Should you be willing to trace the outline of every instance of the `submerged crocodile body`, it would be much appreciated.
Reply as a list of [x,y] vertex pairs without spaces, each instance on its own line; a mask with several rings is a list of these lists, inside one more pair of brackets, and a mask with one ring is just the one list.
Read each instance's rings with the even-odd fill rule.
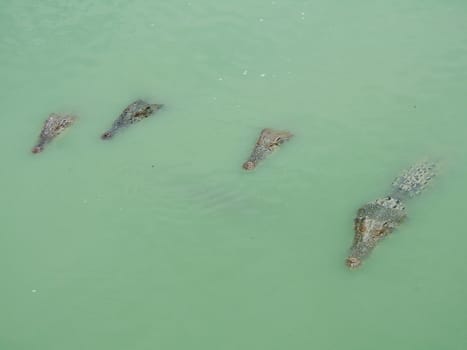
[[354,228],[355,234],[353,244],[350,250],[349,256],[346,260],[346,265],[351,268],[357,268],[379,242],[403,222],[406,217],[406,211],[403,202],[419,193],[426,188],[431,179],[435,176],[435,164],[424,162],[411,167],[394,180],[391,193],[387,197],[381,198],[366,204],[358,210],[357,216],[354,221]]
[[114,136],[115,133],[120,129],[128,126],[134,123],[144,119],[148,117],[159,109],[164,106],[161,104],[150,104],[142,100],[137,100],[126,107],[120,115],[115,121],[110,129],[104,133],[101,137],[103,139],[108,139]]
[[57,136],[73,124],[77,117],[71,115],[63,114],[64,115],[52,113],[46,120],[41,131],[38,142],[32,149],[32,153],[38,153],[42,152],[46,144],[50,142]]
[[262,131],[248,160],[242,165],[245,170],[250,170],[254,169],[259,162],[264,159],[270,154],[276,150],[283,143],[293,137],[293,134],[287,131],[281,131],[268,128],[262,130]]

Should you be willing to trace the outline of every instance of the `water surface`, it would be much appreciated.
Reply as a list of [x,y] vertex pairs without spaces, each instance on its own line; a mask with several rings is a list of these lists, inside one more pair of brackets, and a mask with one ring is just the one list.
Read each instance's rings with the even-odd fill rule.
[[[0,8],[0,99],[2,107],[0,273],[0,349],[32,349],[157,349],[250,350],[267,349],[465,349],[467,345],[467,279],[465,219],[466,171],[467,2],[463,1],[302,1],[118,1],[2,1]],[[405,167],[426,156],[444,160],[441,173],[432,188],[407,206],[410,219],[378,248],[360,271],[348,271],[343,263],[353,238],[352,220],[359,205],[386,194],[393,178]],[[250,174],[240,169],[264,126],[294,131],[296,137]],[[166,105],[163,111],[105,142],[99,138],[126,105],[138,98]],[[37,156],[30,153],[44,120],[50,112],[70,112],[79,115],[79,122]]]

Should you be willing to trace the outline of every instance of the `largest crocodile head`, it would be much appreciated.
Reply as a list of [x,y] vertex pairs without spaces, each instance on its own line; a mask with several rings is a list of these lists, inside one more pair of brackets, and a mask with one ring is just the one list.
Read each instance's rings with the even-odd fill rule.
[[255,168],[258,163],[265,158],[271,153],[277,149],[281,144],[293,137],[293,134],[287,131],[281,131],[268,128],[263,129],[249,158],[243,165],[244,170],[251,170]]
[[355,234],[353,244],[350,250],[350,253],[346,260],[346,265],[350,268],[355,268],[359,267],[364,259],[369,256],[374,247],[383,239],[391,233],[406,217],[405,208],[399,200],[392,197],[386,197],[367,204],[358,210],[357,216],[354,221],[354,228]]

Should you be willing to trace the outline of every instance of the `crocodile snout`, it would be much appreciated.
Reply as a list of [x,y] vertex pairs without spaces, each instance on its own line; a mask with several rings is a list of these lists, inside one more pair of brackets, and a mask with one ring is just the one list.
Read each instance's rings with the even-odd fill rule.
[[41,152],[43,151],[43,147],[39,146],[36,146],[32,148],[32,153],[36,154]]
[[243,164],[243,168],[246,170],[253,170],[255,167],[256,166],[254,162],[250,161],[248,161]]
[[358,268],[361,264],[362,263],[361,259],[360,259],[356,257],[349,257],[346,259],[346,263],[347,267],[351,268],[352,269]]
[[103,140],[110,139],[113,135],[114,134],[110,131],[108,131],[104,133],[101,136],[101,137]]

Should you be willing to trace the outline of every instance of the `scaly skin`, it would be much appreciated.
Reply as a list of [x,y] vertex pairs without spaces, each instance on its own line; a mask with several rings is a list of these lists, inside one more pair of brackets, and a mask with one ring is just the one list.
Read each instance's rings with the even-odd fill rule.
[[402,173],[399,177],[394,180],[392,193],[388,196],[366,204],[358,210],[357,216],[354,221],[354,228],[355,234],[353,244],[350,250],[350,254],[346,260],[346,265],[350,268],[356,268],[361,266],[363,260],[368,257],[376,245],[402,223],[406,217],[406,212],[405,207],[402,202],[420,193],[425,189],[430,181],[435,175],[435,164],[425,162],[414,166]]
[[50,142],[57,136],[72,125],[76,119],[76,117],[71,115],[63,115],[52,113],[47,119],[44,124],[40,134],[39,139],[36,145],[32,148],[32,153],[38,153],[42,152],[46,144]]
[[134,123],[144,119],[148,117],[159,109],[164,106],[161,104],[150,104],[142,100],[138,100],[128,105],[120,115],[115,121],[110,129],[104,133],[101,137],[103,139],[110,139],[120,129],[128,126]]
[[253,170],[261,160],[265,159],[266,157],[277,149],[278,149],[281,144],[293,137],[293,134],[287,131],[281,131],[268,128],[263,129],[249,158],[243,165],[244,170]]

